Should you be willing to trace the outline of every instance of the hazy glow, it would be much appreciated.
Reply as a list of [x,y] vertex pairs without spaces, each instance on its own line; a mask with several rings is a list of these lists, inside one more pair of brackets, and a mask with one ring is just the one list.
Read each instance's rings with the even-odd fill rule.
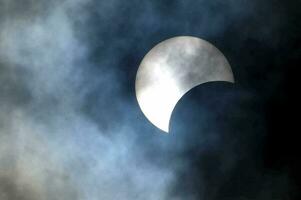
[[[160,81],[155,81],[152,87],[149,87],[139,93],[137,97],[141,103],[141,107],[146,116],[148,117],[151,122],[163,130],[168,132],[168,126],[170,115],[170,113],[173,109],[177,101],[171,101],[173,100],[180,99],[181,93],[177,87],[173,87],[177,83],[169,76],[165,76],[165,78],[163,74],[158,73],[157,76]],[[164,96],[166,98],[160,98]]]
[[165,132],[169,132],[169,122],[173,109],[182,96],[191,89],[199,84],[211,81],[225,81],[234,82],[233,74],[230,66],[226,59],[219,50],[209,43],[198,38],[185,36],[183,37],[177,37],[164,41],[153,48],[143,59],[137,73],[136,80],[136,94],[138,102],[144,114],[153,124]]

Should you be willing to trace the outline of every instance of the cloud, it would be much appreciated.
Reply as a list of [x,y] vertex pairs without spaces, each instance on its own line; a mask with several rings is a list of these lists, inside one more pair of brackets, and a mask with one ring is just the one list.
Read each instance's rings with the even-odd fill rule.
[[[115,128],[104,129],[82,112],[85,95],[94,89],[93,84],[107,84],[112,74],[101,71],[96,77],[89,71],[89,67],[94,64],[87,62],[88,46],[80,40],[79,32],[76,28],[75,22],[82,19],[85,13],[74,15],[74,11],[83,11],[77,3],[65,1],[51,4],[28,1],[26,7],[30,11],[19,14],[16,9],[20,6],[17,2],[5,0],[6,12],[15,11],[13,18],[2,21],[0,37],[1,45],[1,91],[5,93],[1,100],[1,148],[0,183],[2,199],[130,199],[165,199],[167,187],[172,178],[172,173],[168,170],[152,164],[142,153],[137,146],[142,147],[135,139],[134,130],[127,123]],[[100,100],[100,104],[105,104],[109,102],[106,97],[114,87],[104,90]],[[38,11],[44,8],[45,12],[35,14],[36,6]],[[100,111],[99,115],[106,115],[105,111]],[[122,106],[128,106],[125,101]],[[108,119],[114,121],[113,117]]]
[[[140,61],[150,48],[163,40],[176,35],[191,35],[201,37],[226,50],[227,55],[238,56],[230,53],[232,48],[239,52],[248,38],[261,39],[272,47],[278,42],[273,43],[281,26],[277,23],[254,26],[262,17],[254,17],[254,13],[261,4],[257,2],[233,1],[226,3],[222,1],[178,1],[163,3],[159,1],[107,1],[78,0],[52,1],[25,0],[21,3],[15,0],[0,0],[0,173],[0,198],[4,200],[25,199],[38,200],[101,199],[109,200],[122,199],[126,200],[141,199],[149,200],[182,199],[199,199],[201,195],[229,189],[222,187],[222,181],[210,190],[206,184],[216,183],[209,178],[217,176],[219,172],[208,171],[207,177],[205,167],[214,168],[216,163],[221,162],[221,169],[229,164],[229,171],[233,173],[238,165],[235,161],[232,146],[225,144],[231,139],[220,136],[221,129],[203,129],[202,134],[176,134],[168,136],[156,134],[158,131],[148,123],[140,111],[135,98],[134,87],[135,74]],[[225,36],[230,30],[238,31],[241,35],[231,44],[231,48],[225,48]],[[214,112],[205,109],[201,116],[209,116],[207,121],[199,125],[213,127],[215,123],[210,116],[221,113],[217,108]],[[277,180],[275,185],[265,182],[264,187],[279,188],[283,186],[279,182],[286,184],[286,176],[273,176],[272,180]],[[228,148],[224,151],[223,158],[213,153],[223,147]],[[269,192],[262,192],[254,199],[269,198]],[[245,117],[245,112],[236,112],[236,118]],[[250,145],[245,151],[252,151],[254,146]],[[179,122],[179,131],[186,126]],[[263,16],[268,15],[263,5]],[[238,66],[234,61],[234,67],[239,73]],[[230,173],[223,181],[235,174]],[[198,160],[208,164],[199,165]],[[263,36],[255,31],[262,30]],[[184,188],[178,187],[188,183]],[[225,101],[224,108],[229,105]],[[257,115],[249,115],[257,119]],[[273,34],[272,39],[267,36]]]

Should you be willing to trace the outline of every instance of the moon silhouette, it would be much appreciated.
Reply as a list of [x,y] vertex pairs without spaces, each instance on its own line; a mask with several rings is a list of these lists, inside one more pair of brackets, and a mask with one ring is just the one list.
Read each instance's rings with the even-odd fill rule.
[[163,41],[150,50],[143,59],[137,71],[135,87],[138,103],[142,111],[149,121],[162,130],[168,133],[169,129],[169,123],[173,109],[182,96],[194,87],[203,83],[215,81],[224,81],[234,83],[234,77],[229,63],[223,54],[218,49],[208,42],[199,38],[188,36],[179,36]]

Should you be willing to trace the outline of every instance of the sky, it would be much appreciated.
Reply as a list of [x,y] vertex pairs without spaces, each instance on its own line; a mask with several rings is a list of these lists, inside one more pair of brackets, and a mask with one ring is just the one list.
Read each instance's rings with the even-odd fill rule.
[[[296,109],[299,101],[297,94],[298,67],[301,55],[300,40],[300,2],[293,0],[287,2],[278,0],[199,0],[132,1],[60,0],[0,0],[0,200],[141,200],[224,200],[270,200],[299,199],[299,168],[297,151],[299,143],[297,139],[298,122]],[[139,108],[135,94],[135,76],[140,63],[144,56],[153,46],[166,39],[182,35],[188,35],[202,38],[216,46],[225,56],[231,65],[236,83],[212,83],[204,84],[192,90],[179,101],[172,115],[170,134],[164,134],[147,120]]]

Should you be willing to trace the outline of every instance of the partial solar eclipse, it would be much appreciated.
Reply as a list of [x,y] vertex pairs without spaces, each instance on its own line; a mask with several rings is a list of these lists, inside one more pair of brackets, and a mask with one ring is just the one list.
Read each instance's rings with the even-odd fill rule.
[[182,96],[194,87],[203,83],[215,81],[224,81],[234,83],[234,77],[230,65],[224,55],[215,47],[207,41],[195,37],[187,36],[179,36],[163,41],[150,50],[143,59],[137,71],[135,87],[137,100],[142,111],[151,123],[160,129],[168,133],[169,129],[169,123],[173,109]]

